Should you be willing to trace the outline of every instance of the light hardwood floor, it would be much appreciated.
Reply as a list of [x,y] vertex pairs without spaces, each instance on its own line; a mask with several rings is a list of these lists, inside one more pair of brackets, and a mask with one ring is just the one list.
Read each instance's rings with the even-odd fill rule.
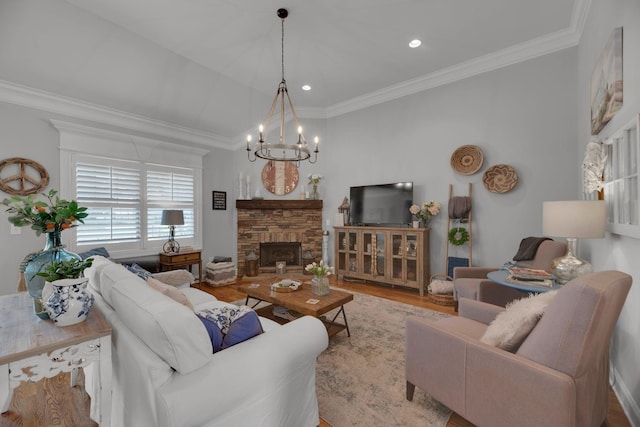
[[[79,376],[79,386],[69,388],[69,374],[61,374],[54,378],[33,383],[23,383],[16,389],[8,412],[0,416],[0,427],[28,427],[55,426],[66,427],[89,426],[94,427],[98,425],[89,419],[89,398],[82,388],[83,376]],[[395,301],[422,307],[455,315],[454,308],[431,304],[426,297],[420,297],[417,291],[398,287],[393,288],[383,285],[367,284],[355,282],[338,281],[332,276],[332,286],[363,293]],[[217,288],[204,285],[200,288],[221,300],[230,302],[245,298],[243,294],[236,289],[239,284],[253,282],[260,278],[245,278],[236,284]],[[608,420],[602,425],[609,427],[626,427],[630,425],[614,393],[610,390]],[[473,427],[473,425],[454,413],[446,427]],[[321,419],[320,427],[332,427]]]

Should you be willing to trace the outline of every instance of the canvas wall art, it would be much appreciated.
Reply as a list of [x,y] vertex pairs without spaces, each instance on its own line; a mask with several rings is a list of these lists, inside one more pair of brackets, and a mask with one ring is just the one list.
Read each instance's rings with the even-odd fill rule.
[[592,135],[597,135],[623,105],[623,70],[622,66],[623,54],[623,31],[622,27],[617,27],[613,32],[595,66],[592,74],[591,85],[591,131]]

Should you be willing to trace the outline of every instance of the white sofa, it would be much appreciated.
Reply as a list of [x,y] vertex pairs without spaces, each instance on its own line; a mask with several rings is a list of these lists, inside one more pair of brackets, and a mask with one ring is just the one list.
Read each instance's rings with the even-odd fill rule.
[[[89,286],[95,297],[94,309],[100,309],[113,328],[112,342],[113,384],[111,417],[113,426],[252,426],[317,426],[319,422],[315,380],[316,357],[329,345],[326,330],[320,320],[307,316],[284,325],[280,325],[268,319],[260,318],[264,333],[214,354],[208,333],[202,323],[190,309],[148,286],[146,282],[119,265],[101,257],[95,257],[93,266],[84,273],[90,279]],[[206,293],[194,288],[181,289],[197,310],[226,304]],[[90,395],[97,396],[93,370],[86,369],[86,384]],[[96,400],[92,398],[92,418],[97,419],[100,409]]]

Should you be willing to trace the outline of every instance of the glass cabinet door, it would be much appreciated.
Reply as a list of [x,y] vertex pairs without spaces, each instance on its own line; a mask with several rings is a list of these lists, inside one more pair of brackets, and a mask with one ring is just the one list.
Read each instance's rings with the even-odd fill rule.
[[392,250],[391,254],[392,258],[391,269],[392,278],[396,281],[403,281],[405,277],[404,275],[405,273],[404,267],[405,267],[404,257],[406,244],[403,234],[391,233],[391,240]]
[[418,256],[419,240],[419,236],[415,234],[407,234],[405,243],[406,253],[404,269],[405,271],[405,278],[407,282],[416,282],[418,275]]
[[374,268],[373,275],[385,277],[385,262],[386,264],[385,252],[386,234],[383,232],[379,232],[375,234],[375,244],[373,248],[373,252],[375,255],[375,264]]
[[375,260],[374,249],[374,244],[375,240],[374,233],[366,231],[362,233],[363,252],[363,273],[369,275],[373,275],[374,273]]
[[357,273],[358,271],[357,255],[358,243],[358,235],[357,231],[349,230],[347,237],[347,263],[348,261],[347,270],[348,272]]
[[337,239],[336,244],[338,248],[337,253],[336,266],[338,271],[345,271],[347,267],[347,235],[346,231],[338,231],[336,238]]

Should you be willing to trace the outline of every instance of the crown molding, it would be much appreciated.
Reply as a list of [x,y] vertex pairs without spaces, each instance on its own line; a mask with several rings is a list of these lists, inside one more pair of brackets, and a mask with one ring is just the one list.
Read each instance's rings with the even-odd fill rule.
[[390,86],[327,108],[326,117],[331,118],[424,91],[488,72],[511,65],[522,62],[574,46],[578,44],[579,36],[573,29],[566,29],[516,45],[449,67],[437,71],[423,76]]
[[232,149],[232,139],[211,133],[204,132],[171,123],[153,119],[144,116],[133,114],[45,91],[2,80],[0,80],[0,101],[74,118],[96,122],[136,132],[140,132],[160,137],[225,149]]

